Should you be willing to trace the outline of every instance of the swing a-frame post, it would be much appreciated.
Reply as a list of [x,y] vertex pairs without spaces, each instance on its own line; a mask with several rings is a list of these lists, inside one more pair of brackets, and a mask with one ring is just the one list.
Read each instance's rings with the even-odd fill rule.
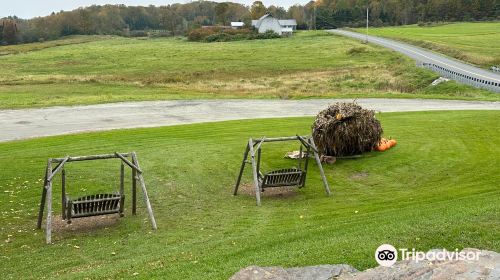
[[[271,138],[264,137],[257,139],[250,138],[247,143],[236,184],[232,194],[237,195],[238,191],[246,164],[251,164],[253,184],[255,189],[256,202],[259,207],[261,203],[260,193],[266,188],[273,187],[291,187],[293,186],[304,187],[307,173],[309,157],[312,153],[318,167],[325,190],[326,194],[330,196],[331,192],[321,162],[317,148],[312,137],[306,136],[298,136]],[[299,168],[292,168],[276,170],[263,174],[260,170],[261,155],[262,149],[262,144],[268,142],[282,142],[285,141],[297,141],[301,143],[299,161],[305,158],[305,162],[303,168],[300,163]],[[303,149],[306,150],[304,154]]]
[[[123,217],[124,203],[124,181],[125,165],[129,167],[132,171],[132,214],[136,215],[136,186],[138,181],[141,188],[148,213],[153,229],[157,230],[157,226],[147,191],[144,178],[135,152],[129,153],[116,153],[110,154],[83,156],[59,158],[53,158],[48,160],[45,172],[45,177],[38,218],[37,228],[41,230],[44,211],[45,206],[47,208],[46,219],[46,243],[51,245],[52,221],[52,189],[54,177],[60,172],[61,174],[61,186],[62,218],[71,224],[71,218],[80,218],[100,215],[117,214]],[[120,159],[120,176],[119,191],[115,193],[91,195],[84,196],[76,199],[70,199],[66,194],[66,176],[65,165],[70,162],[103,160],[107,159]],[[53,170],[52,164],[57,164]]]

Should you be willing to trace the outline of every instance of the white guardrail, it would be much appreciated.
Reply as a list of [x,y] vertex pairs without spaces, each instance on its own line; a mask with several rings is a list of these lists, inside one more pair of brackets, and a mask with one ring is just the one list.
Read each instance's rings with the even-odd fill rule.
[[[454,71],[436,64],[432,63],[418,61],[417,66],[429,69],[440,74],[443,77],[450,79],[479,88],[490,90],[496,92],[500,92],[500,82],[493,81],[486,79]],[[500,72],[500,68],[497,67],[496,71]]]

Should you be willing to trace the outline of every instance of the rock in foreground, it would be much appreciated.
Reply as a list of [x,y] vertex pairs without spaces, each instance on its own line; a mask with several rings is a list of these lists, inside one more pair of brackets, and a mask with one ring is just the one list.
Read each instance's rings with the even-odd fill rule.
[[500,279],[500,253],[489,251],[474,249],[465,249],[461,252],[479,252],[479,260],[456,260],[430,261],[426,260],[417,262],[412,260],[399,261],[391,267],[383,267],[381,266],[361,272],[348,265],[324,265],[292,268],[272,267],[263,267],[251,266],[241,270],[232,277],[231,280],[329,280],[333,279],[346,280],[388,280],[392,279],[421,280],[442,280],[447,279],[480,280],[487,280]]
[[312,266],[297,268],[267,267],[250,266],[241,270],[230,278],[232,280],[328,280],[346,273],[353,273],[358,271],[349,265],[319,265],[317,266]]

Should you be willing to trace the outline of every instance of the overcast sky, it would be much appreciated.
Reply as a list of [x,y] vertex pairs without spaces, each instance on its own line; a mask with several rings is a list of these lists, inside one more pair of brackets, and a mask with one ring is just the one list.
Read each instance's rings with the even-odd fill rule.
[[[103,5],[104,4],[123,4],[131,6],[135,6],[140,5],[144,6],[153,5],[159,6],[174,3],[186,3],[192,1],[186,0],[1,0],[0,9],[0,18],[11,15],[15,15],[22,18],[32,18],[32,17],[49,15],[50,13],[62,10],[66,11],[75,9],[79,7],[88,6],[95,4]],[[288,7],[294,4],[305,4],[309,2],[309,0],[261,0],[266,6],[273,5]],[[230,2],[236,2],[248,5],[253,4],[253,0],[234,0]],[[224,1],[215,1],[218,2],[226,2]]]

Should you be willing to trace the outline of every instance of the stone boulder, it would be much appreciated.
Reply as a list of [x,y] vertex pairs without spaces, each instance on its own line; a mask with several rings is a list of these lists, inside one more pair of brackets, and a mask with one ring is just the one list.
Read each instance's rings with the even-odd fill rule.
[[496,280],[500,279],[500,254],[495,252],[475,249],[465,249],[461,252],[479,252],[479,260],[467,260],[419,261],[409,260],[399,261],[390,267],[383,267],[381,266],[360,272],[348,265],[323,265],[291,268],[273,267],[265,267],[251,266],[241,270],[230,278],[233,280],[330,280],[334,279],[345,280],[395,280],[399,279],[414,280],[442,280],[446,279],[479,280]]
[[338,277],[344,273],[353,273],[358,271],[349,265],[319,265],[317,266],[312,266],[292,268],[272,267],[265,267],[251,266],[241,270],[230,278],[232,280],[329,280],[334,277]]

